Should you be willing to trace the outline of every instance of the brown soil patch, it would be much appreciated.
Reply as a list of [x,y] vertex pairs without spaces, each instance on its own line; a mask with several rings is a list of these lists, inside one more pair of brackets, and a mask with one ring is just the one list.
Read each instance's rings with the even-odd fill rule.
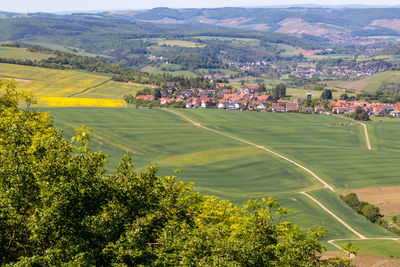
[[[400,186],[388,186],[384,187],[380,187],[380,199],[379,206],[381,213],[387,216],[400,215]],[[378,206],[378,187],[371,188],[366,188],[346,190],[340,193],[345,194],[351,193],[356,193],[359,199],[359,200],[367,202]]]
[[252,19],[241,17],[237,17],[239,18],[233,18],[221,20],[219,23],[215,24],[219,26],[231,27],[235,28],[241,26],[241,24],[251,21]]
[[29,83],[32,82],[31,80],[21,79],[13,79],[17,82]]
[[295,51],[300,54],[300,53],[304,55],[313,55],[317,53],[321,52],[321,50],[312,50],[298,49],[300,50]]
[[240,26],[242,28],[251,29],[261,31],[266,31],[270,29],[270,27],[266,24],[249,24]]
[[400,32],[400,19],[380,19],[378,20],[374,20],[370,25],[385,27],[396,31]]
[[356,257],[352,259],[352,264],[353,264],[358,267],[379,267],[384,266],[391,267],[400,266],[400,260],[394,259],[390,259],[373,255],[358,253]]
[[295,35],[299,35],[304,33],[306,34],[310,34],[320,36],[329,33],[329,30],[316,26],[304,21],[300,18],[289,18],[277,23],[282,26],[275,32],[277,32]]
[[329,81],[326,83],[330,86],[333,86],[344,89],[351,89],[357,91],[361,91],[368,85],[368,81],[365,79],[361,79],[363,80],[351,81]]

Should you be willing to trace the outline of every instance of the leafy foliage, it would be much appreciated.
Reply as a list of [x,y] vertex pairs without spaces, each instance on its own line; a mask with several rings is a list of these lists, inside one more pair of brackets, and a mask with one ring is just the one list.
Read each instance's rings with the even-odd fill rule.
[[89,131],[84,127],[76,130],[76,135],[69,140],[64,139],[60,130],[53,127],[52,118],[46,113],[18,109],[18,104],[23,96],[15,90],[15,83],[1,80],[0,85],[4,92],[0,98],[0,250],[2,264],[21,266],[82,265],[110,266],[114,265],[189,265],[224,266],[265,265],[278,266],[287,265],[304,266],[327,265],[349,262],[336,258],[322,261],[320,254],[325,248],[318,241],[323,238],[325,231],[320,228],[302,229],[298,226],[283,219],[287,211],[273,199],[251,200],[240,207],[228,201],[194,192],[191,184],[176,181],[174,176],[159,177],[155,165],[139,172],[135,170],[129,155],[124,156],[114,174],[104,175],[105,154],[89,150]]
[[379,213],[379,208],[373,205],[366,202],[360,201],[359,201],[357,196],[355,193],[351,193],[345,196],[341,196],[342,200],[351,207],[359,213],[366,217],[369,220],[374,223],[378,218],[383,217],[383,215]]

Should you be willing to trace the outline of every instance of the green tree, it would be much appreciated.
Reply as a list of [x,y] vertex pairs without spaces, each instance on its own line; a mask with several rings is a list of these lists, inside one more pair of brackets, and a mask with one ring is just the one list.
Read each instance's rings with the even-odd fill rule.
[[372,222],[374,223],[377,219],[381,216],[379,212],[379,208],[373,205],[369,204],[367,205],[365,205],[361,210],[362,214]]
[[14,82],[0,81],[2,92],[0,99],[0,257],[2,265],[36,266],[71,265],[76,266],[175,265],[236,266],[263,265],[267,263],[271,266],[323,266],[348,262],[337,258],[325,260],[320,257],[325,247],[318,242],[324,237],[325,230],[318,228],[303,229],[283,219],[288,211],[280,206],[275,199],[250,200],[242,206],[211,196],[206,196],[194,191],[191,184],[176,181],[176,176],[158,176],[156,166],[151,166],[142,171],[135,171],[129,154],[124,157],[113,174],[104,175],[105,155],[89,149],[90,132],[84,127],[76,129],[76,133],[69,141],[62,136],[62,131],[54,127],[50,114],[18,109],[18,104],[24,97],[16,91]]
[[359,205],[360,203],[360,202],[356,194],[354,193],[349,193],[349,194],[345,196],[341,196],[342,200],[347,203],[350,207],[354,207]]
[[322,92],[321,97],[319,97],[323,100],[327,100],[332,99],[332,91],[329,89],[324,89]]
[[355,246],[355,245],[350,242],[346,244],[343,248],[344,251],[348,253],[349,259],[351,255],[356,255],[358,250],[360,249]]
[[273,94],[274,99],[278,99],[286,96],[286,85],[283,83],[281,83],[275,86],[274,87],[272,91],[272,96]]
[[259,84],[259,91],[262,92],[266,92],[267,88],[266,90],[266,87],[264,83],[260,83],[262,84]]
[[348,100],[349,98],[347,93],[344,93],[340,95],[340,100]]

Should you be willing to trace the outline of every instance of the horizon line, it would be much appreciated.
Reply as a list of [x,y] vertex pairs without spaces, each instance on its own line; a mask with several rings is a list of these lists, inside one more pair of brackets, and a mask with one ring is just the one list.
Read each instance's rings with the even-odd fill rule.
[[333,8],[351,8],[358,9],[381,8],[400,8],[400,4],[386,5],[380,5],[358,4],[348,4],[328,5],[324,5],[309,3],[303,3],[305,4],[271,5],[265,5],[243,6],[232,6],[210,7],[174,7],[160,6],[148,8],[132,9],[129,8],[125,9],[109,9],[87,10],[70,10],[48,11],[29,11],[25,12],[4,10],[0,10],[0,12],[12,13],[27,14],[42,13],[57,14],[61,14],[86,13],[116,12],[131,11],[144,11],[163,8],[170,9],[182,10],[187,9],[212,9],[235,8],[256,9],[258,8],[263,9],[276,8],[274,9],[285,8],[324,8],[328,9]]

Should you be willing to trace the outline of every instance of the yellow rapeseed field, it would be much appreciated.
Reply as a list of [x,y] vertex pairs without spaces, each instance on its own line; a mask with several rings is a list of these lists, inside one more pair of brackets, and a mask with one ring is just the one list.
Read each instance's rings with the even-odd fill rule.
[[123,100],[113,99],[87,98],[83,98],[55,97],[42,97],[38,99],[39,102],[38,106],[43,107],[125,107],[126,105]]
[[103,107],[119,107],[125,105],[122,100],[124,95],[136,95],[137,91],[152,86],[139,84],[123,83],[112,81],[110,77],[106,75],[69,70],[59,70],[19,65],[0,63],[0,78],[14,79],[17,83],[18,89],[31,91],[41,106],[68,107],[86,106]]

